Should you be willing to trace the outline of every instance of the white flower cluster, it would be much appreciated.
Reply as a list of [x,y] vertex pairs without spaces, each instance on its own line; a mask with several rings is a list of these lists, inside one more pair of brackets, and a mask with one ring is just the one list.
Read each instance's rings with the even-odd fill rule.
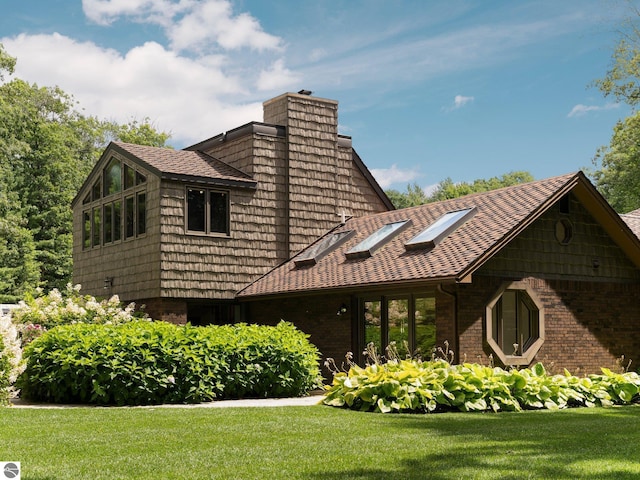
[[79,323],[120,324],[130,321],[134,318],[135,304],[132,303],[123,308],[117,295],[101,301],[90,295],[80,295],[81,286],[68,284],[64,294],[55,288],[46,295],[42,295],[19,302],[19,306],[12,313],[14,322],[23,325],[39,325],[46,329],[51,328],[57,325]]
[[[24,363],[22,360],[22,352],[18,332],[9,315],[0,315],[0,346],[4,347],[0,352],[0,358],[7,359],[8,371],[4,371],[0,366],[0,387],[6,391],[0,391],[0,400],[3,398],[12,398],[17,395],[17,391],[12,386],[24,369]],[[1,361],[0,365],[5,363]]]

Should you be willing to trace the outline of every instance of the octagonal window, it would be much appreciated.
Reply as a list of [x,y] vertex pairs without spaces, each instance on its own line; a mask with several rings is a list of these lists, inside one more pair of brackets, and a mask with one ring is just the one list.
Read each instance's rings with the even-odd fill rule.
[[504,365],[529,365],[544,342],[544,310],[541,303],[528,285],[523,282],[513,282],[503,285],[488,304],[486,310],[486,329],[487,341],[494,353]]

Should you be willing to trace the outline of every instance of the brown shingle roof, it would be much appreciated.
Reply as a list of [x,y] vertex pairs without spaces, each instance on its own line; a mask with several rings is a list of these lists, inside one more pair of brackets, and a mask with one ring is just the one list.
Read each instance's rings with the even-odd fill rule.
[[[252,297],[279,294],[291,294],[321,290],[380,285],[451,281],[461,281],[479,267],[564,195],[580,184],[580,194],[582,198],[600,197],[582,172],[570,174],[444,201],[349,220],[346,224],[336,228],[334,232],[355,230],[356,234],[339,248],[323,257],[316,265],[309,267],[296,267],[292,259],[271,271],[238,293],[238,297]],[[476,207],[476,214],[459,227],[431,250],[422,249],[407,251],[403,245],[446,213]],[[385,224],[410,219],[412,224],[369,257],[364,259],[346,259],[344,253]],[[616,216],[611,210],[604,214]],[[636,242],[632,247],[640,250]],[[596,201],[596,208],[603,210]]]
[[112,142],[110,147],[122,154],[136,159],[142,163],[144,167],[163,178],[170,179],[200,181],[208,181],[208,183],[237,184],[241,186],[255,187],[256,182],[252,180],[250,176],[211,156],[199,151],[177,150],[160,147],[145,146],[120,142]]
[[638,209],[621,215],[620,216],[634,233],[636,236],[640,237],[640,209]]

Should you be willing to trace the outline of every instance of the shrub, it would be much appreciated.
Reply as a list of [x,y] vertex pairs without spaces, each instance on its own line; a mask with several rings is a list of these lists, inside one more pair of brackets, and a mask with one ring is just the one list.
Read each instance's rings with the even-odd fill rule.
[[393,360],[386,363],[374,363],[364,368],[352,364],[348,372],[335,372],[333,382],[322,402],[327,405],[376,412],[427,412],[453,410],[466,411],[518,411],[523,409],[562,408],[574,406],[610,406],[616,404],[626,404],[640,401],[640,375],[634,372],[618,374],[602,368],[602,374],[579,378],[571,375],[567,372],[563,375],[548,375],[540,362],[531,368],[507,370],[468,363],[452,365],[442,358],[424,362],[416,360]]
[[99,301],[94,296],[80,294],[81,286],[68,284],[64,293],[55,288],[47,294],[36,297],[29,296],[23,301],[19,302],[19,307],[12,311],[13,322],[18,325],[24,344],[28,343],[45,331],[59,325],[78,323],[111,324],[119,324],[131,321],[135,316],[135,304],[132,303],[123,307],[117,295]]
[[14,383],[24,367],[22,360],[22,352],[17,330],[13,324],[9,316],[0,315],[0,406],[5,406],[9,404],[9,400],[17,394],[13,387]]
[[129,405],[169,403],[195,403],[224,398],[298,396],[317,386],[319,377],[318,352],[308,341],[307,336],[290,324],[282,322],[275,327],[247,325],[210,326],[206,327],[179,326],[163,322],[137,321],[119,325],[102,325],[80,324],[60,326],[48,331],[25,348],[26,369],[19,382],[25,397],[36,400],[54,402]]

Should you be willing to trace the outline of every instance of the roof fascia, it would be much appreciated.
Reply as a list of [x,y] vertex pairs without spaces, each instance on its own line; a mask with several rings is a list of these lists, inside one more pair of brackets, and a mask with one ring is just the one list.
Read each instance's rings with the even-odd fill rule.
[[217,178],[211,178],[198,176],[174,174],[172,173],[161,173],[161,179],[163,180],[210,185],[215,186],[232,187],[237,188],[256,189],[258,182],[253,180],[237,180]]
[[387,293],[392,294],[405,292],[409,290],[416,291],[434,289],[440,284],[453,285],[460,283],[456,277],[451,276],[428,279],[371,283],[354,286],[350,286],[315,289],[317,288],[292,291],[270,293],[264,294],[243,294],[242,292],[250,287],[248,286],[236,293],[236,298],[240,300],[252,301],[265,300],[277,298],[290,298],[303,297],[311,295],[322,295],[326,294],[330,295],[339,294],[363,295],[373,293]]

